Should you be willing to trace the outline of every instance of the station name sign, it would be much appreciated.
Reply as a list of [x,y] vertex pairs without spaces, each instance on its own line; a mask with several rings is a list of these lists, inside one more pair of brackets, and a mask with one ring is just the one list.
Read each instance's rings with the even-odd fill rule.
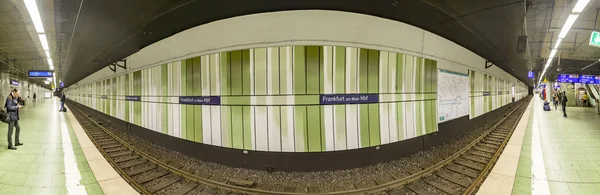
[[141,101],[141,96],[127,96],[124,98],[128,101]]
[[374,103],[378,103],[379,101],[379,95],[377,94],[321,94],[320,97],[320,104],[323,105],[344,104],[355,104]]
[[179,102],[180,104],[199,105],[220,105],[221,103],[221,98],[218,96],[180,96],[179,98]]
[[27,73],[29,73],[29,77],[44,78],[52,78],[53,76],[53,71],[42,71],[32,70]]

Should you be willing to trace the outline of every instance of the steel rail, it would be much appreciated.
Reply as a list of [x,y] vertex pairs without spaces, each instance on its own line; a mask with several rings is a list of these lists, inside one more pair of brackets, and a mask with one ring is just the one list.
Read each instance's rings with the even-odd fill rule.
[[[487,136],[511,115],[527,102],[526,100],[531,98],[526,97],[519,104],[504,117],[480,136],[474,140],[462,149],[451,156],[430,167],[400,179],[379,185],[366,188],[342,191],[330,192],[311,193],[289,192],[273,191],[237,186],[225,183],[219,182],[204,178],[198,176],[181,170],[157,159],[143,152],[124,141],[88,116],[84,114],[82,114],[101,129],[130,150],[162,168],[172,172],[174,174],[194,182],[224,190],[241,193],[250,194],[281,195],[330,195],[375,193],[402,186],[430,175],[446,166],[470,150],[474,146]],[[486,169],[480,173],[476,181],[482,180],[485,171],[490,169],[495,161],[491,161],[486,165]],[[494,156],[496,158],[498,157],[506,143],[512,133],[512,130]],[[466,189],[472,192],[472,186]],[[522,113],[516,121],[520,120]],[[120,168],[113,166],[116,170]],[[124,177],[128,177],[127,175],[123,173]],[[79,112],[83,113],[76,107]],[[135,183],[132,179],[131,183]]]
[[463,193],[464,195],[475,194],[479,188],[479,187],[485,180],[493,168],[495,164],[501,155],[504,149],[512,136],[513,133],[516,128],[518,123],[521,119],[525,112],[525,111],[521,113],[520,113],[516,121],[511,128],[511,129],[507,136],[501,144],[499,148],[490,160],[490,161],[484,168],[475,180],[471,184]]

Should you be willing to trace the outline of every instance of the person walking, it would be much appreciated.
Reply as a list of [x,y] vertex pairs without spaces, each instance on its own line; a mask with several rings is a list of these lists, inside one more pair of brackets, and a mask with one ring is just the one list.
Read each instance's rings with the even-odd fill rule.
[[24,144],[19,141],[20,131],[20,127],[18,122],[19,118],[19,110],[22,106],[18,104],[18,98],[20,94],[19,93],[18,89],[14,89],[9,95],[6,100],[5,107],[7,108],[8,116],[8,133],[7,137],[8,143],[8,149],[14,150],[18,149],[12,145],[12,136],[13,128],[17,127],[16,128],[15,141],[15,146],[20,146]]
[[64,93],[65,92],[61,93],[60,99],[60,103],[61,107],[59,112],[63,112],[65,111],[64,106],[64,102],[65,104],[66,97]]
[[583,106],[586,107],[588,106],[588,103],[589,97],[585,91],[584,94],[582,98],[583,102]]
[[567,118],[566,109],[566,103],[568,100],[566,96],[566,94],[563,90],[561,97],[562,95],[561,100],[561,104],[563,112],[563,116],[566,118]]

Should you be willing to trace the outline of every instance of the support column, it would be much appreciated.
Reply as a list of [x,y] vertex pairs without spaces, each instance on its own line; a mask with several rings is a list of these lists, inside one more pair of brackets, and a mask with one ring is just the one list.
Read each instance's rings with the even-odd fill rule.
[[0,73],[0,99],[4,101],[7,97],[11,90],[9,73]]

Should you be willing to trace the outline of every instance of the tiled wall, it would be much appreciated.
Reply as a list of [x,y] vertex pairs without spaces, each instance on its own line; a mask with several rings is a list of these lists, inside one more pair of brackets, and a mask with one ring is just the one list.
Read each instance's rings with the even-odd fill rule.
[[[316,46],[290,46],[249,49],[218,53],[165,64],[85,85],[69,88],[68,94],[71,99],[113,116],[153,130],[184,139],[218,146],[252,150],[269,151],[316,152],[352,149],[380,145],[407,139],[437,131],[436,115],[437,65],[436,61],[408,55],[382,51],[348,47]],[[377,103],[355,104],[321,105],[320,94],[377,94]],[[220,105],[189,105],[179,104],[179,96],[220,96]],[[125,96],[141,96],[141,101],[127,101]]]

